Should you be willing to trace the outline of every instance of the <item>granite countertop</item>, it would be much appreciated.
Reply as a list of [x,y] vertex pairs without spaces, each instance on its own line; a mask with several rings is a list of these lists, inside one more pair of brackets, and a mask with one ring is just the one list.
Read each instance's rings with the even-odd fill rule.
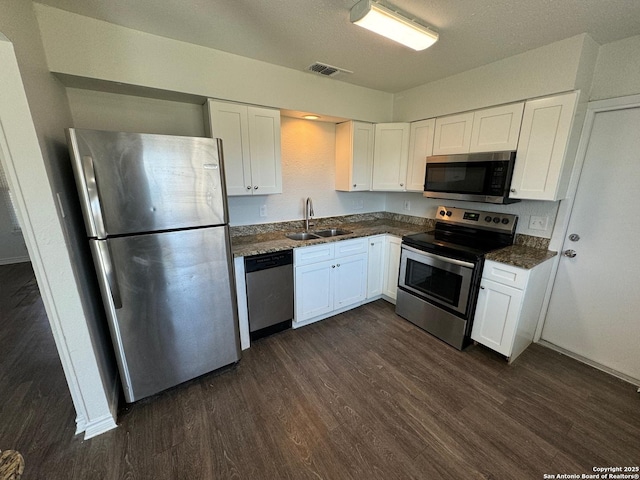
[[288,233],[305,231],[303,222],[283,222],[276,224],[268,224],[243,227],[232,227],[232,252],[235,257],[247,256],[280,251],[289,249],[381,234],[391,234],[401,237],[408,234],[421,232],[433,227],[429,219],[419,219],[419,222],[399,219],[397,215],[370,215],[351,215],[343,217],[333,217],[314,220],[311,231],[332,228],[341,228],[352,233],[338,236],[299,241],[290,239],[284,236]]
[[525,269],[530,269],[557,255],[557,252],[540,248],[536,248],[529,246],[515,244],[486,254],[485,259],[502,263]]
[[[231,227],[232,254],[236,257],[241,257],[275,252],[289,249],[381,234],[391,234],[400,237],[406,235],[435,229],[435,220],[385,212],[371,213],[314,219],[311,231],[332,228],[340,228],[352,232],[345,235],[299,241],[286,238],[286,233],[304,232],[304,221],[295,221]],[[517,234],[515,244],[487,254],[486,259],[515,266],[521,268],[530,269],[558,254],[547,249],[549,239]]]

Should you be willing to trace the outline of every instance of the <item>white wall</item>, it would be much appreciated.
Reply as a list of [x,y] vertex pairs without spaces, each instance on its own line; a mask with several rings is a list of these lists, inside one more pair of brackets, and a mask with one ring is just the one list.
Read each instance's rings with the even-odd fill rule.
[[598,46],[588,35],[582,34],[449,77],[413,88],[395,95],[394,100],[394,121],[412,121],[522,100],[577,89],[588,89],[597,55]]
[[640,36],[635,36],[605,45],[600,48],[593,80],[590,100],[597,100],[635,94],[640,93]]
[[[106,327],[99,321],[97,307],[91,296],[82,294],[91,290],[91,278],[86,267],[86,245],[80,242],[83,226],[77,221],[73,204],[68,197],[73,185],[63,129],[72,123],[64,87],[49,73],[32,3],[19,0],[3,1],[0,29],[11,42],[3,40],[2,74],[3,86],[1,90],[2,129],[8,150],[3,153],[3,160],[12,165],[13,171],[7,169],[23,218],[29,218],[29,229],[23,222],[23,228],[39,285],[78,416],[77,420],[80,431],[100,425],[115,426],[110,395],[116,380],[112,353],[106,340]],[[66,214],[63,218],[56,209],[55,192],[59,192]],[[13,70],[16,63],[19,73]]]
[[301,71],[290,69],[219,51],[129,29],[39,4],[34,4],[46,52],[49,68],[52,72],[205,97],[224,99],[247,103],[369,121],[387,121],[391,119],[393,98],[391,94],[348,84]]
[[[534,201],[527,201],[506,205],[495,205],[483,203],[454,201],[453,200],[433,199],[423,197],[421,193],[389,193],[386,200],[386,211],[390,212],[430,218],[435,218],[437,207],[441,205],[455,207],[494,212],[515,214],[519,216],[517,229],[517,233],[547,238],[551,237],[552,232],[558,208],[558,202]],[[548,217],[546,230],[532,230],[528,228],[531,215]],[[404,210],[404,201],[410,201],[410,210]]]
[[[229,197],[230,220],[232,225],[242,225],[302,219],[303,215],[302,200],[309,196],[313,199],[316,216],[321,217],[378,211],[384,211],[386,194],[374,192],[349,193],[334,191],[335,167],[335,124],[281,117],[283,193],[278,195],[237,197]],[[192,104],[71,88],[66,88],[74,124],[78,128],[86,128],[177,135],[204,136],[203,106]],[[260,209],[265,204],[267,208],[267,217],[260,217]]]
[[[281,121],[283,189],[283,195],[236,197],[229,197],[230,220],[232,225],[241,225],[303,219],[304,212],[303,203],[307,196],[312,198],[316,217],[324,217],[357,213],[384,211],[386,194],[378,192],[338,192],[334,190],[335,172],[335,124],[283,117]],[[267,217],[260,217],[260,208],[264,204],[267,208]]]
[[203,109],[202,105],[119,94],[72,88],[66,88],[74,126],[78,128],[160,134],[194,136],[205,136]]

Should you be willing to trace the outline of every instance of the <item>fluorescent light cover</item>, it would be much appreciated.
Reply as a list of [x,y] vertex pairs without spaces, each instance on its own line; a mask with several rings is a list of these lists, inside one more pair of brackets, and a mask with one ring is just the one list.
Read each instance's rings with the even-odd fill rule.
[[351,9],[350,20],[357,25],[393,40],[418,51],[426,49],[435,43],[438,39],[439,35],[426,27],[421,25],[406,18],[398,13],[370,0],[361,0]]

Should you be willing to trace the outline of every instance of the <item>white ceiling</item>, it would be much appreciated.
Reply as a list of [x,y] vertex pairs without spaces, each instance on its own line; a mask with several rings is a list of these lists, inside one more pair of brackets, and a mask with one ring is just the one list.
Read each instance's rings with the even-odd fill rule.
[[430,49],[416,52],[349,23],[349,12],[356,0],[37,0],[44,4],[138,30],[232,53],[299,70],[305,70],[312,62],[319,61],[355,72],[338,78],[343,81],[387,92],[393,93],[445,77],[585,32],[601,45],[640,33],[640,0],[401,0],[381,1],[385,5],[392,5],[430,25],[440,33],[440,41]]

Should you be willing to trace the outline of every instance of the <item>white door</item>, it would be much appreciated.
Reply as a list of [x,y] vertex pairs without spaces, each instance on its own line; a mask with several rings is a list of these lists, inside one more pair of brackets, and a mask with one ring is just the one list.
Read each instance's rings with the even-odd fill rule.
[[375,125],[374,153],[372,183],[372,190],[377,191],[403,191],[405,187],[409,147],[409,137],[410,127],[408,123],[380,123]]
[[337,309],[363,301],[366,296],[367,274],[367,253],[336,259],[336,267],[333,273],[334,277],[334,308]]
[[[637,343],[640,338],[640,290],[638,286],[638,277],[640,273],[640,250],[637,245],[640,234],[639,210],[640,206],[640,134],[640,107],[595,113],[591,132],[563,250],[575,250],[575,257],[561,256],[542,335],[544,340],[635,379],[640,379],[640,350]],[[581,237],[576,241],[569,240],[572,233]]]
[[295,322],[301,322],[332,311],[334,304],[334,294],[332,274],[332,270],[335,269],[335,263],[333,260],[301,266],[295,268]]

